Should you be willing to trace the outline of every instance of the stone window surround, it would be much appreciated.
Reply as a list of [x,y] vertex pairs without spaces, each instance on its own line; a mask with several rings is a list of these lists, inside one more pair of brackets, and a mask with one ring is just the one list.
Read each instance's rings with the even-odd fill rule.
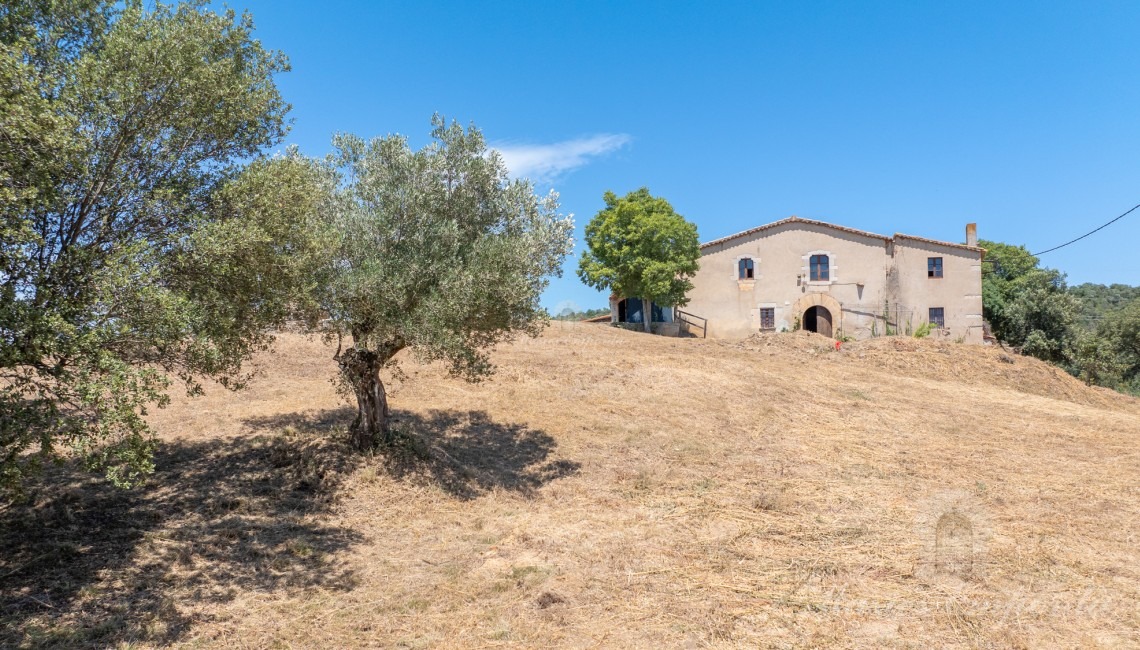
[[[731,278],[741,284],[753,283],[762,277],[760,271],[761,259],[758,255],[744,254],[736,257],[732,266],[731,273]],[[739,266],[742,259],[751,259],[753,262],[753,278],[749,279],[744,279],[739,277]]]
[[[781,313],[781,306],[774,302],[762,302],[757,304],[756,317],[757,325],[761,327],[762,323],[761,310],[766,309],[773,309],[773,326],[772,331],[775,331],[779,329],[779,325]],[[762,327],[759,328],[764,331]]]
[[[801,256],[802,265],[801,270],[804,286],[827,286],[838,282],[837,272],[839,268],[836,262],[836,257],[831,251],[823,250],[813,250]],[[825,281],[823,280],[814,281],[810,280],[810,258],[815,255],[828,255],[829,279]]]

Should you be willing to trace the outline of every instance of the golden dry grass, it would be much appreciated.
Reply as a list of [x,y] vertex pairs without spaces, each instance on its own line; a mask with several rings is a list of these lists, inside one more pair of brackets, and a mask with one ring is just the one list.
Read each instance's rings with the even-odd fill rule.
[[257,360],[265,373],[247,392],[181,400],[153,417],[166,443],[149,487],[125,494],[64,471],[27,506],[0,513],[1,644],[281,648],[468,647],[1135,647],[1140,644],[1140,487],[1140,401],[1084,385],[1047,365],[992,349],[909,339],[883,339],[835,347],[814,334],[781,334],[734,342],[660,338],[596,325],[554,323],[544,336],[501,348],[496,378],[477,386],[448,378],[440,367],[407,365],[408,376],[391,388],[401,443],[383,454],[362,458],[343,449],[343,429],[351,415],[333,393],[331,351],[317,342],[285,335],[275,353]]

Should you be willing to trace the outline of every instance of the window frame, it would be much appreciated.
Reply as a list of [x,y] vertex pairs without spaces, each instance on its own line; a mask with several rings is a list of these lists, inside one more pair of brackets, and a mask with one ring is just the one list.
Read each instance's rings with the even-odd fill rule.
[[[946,329],[945,320],[945,307],[928,307],[928,322],[940,329]],[[935,313],[936,309],[938,313],[938,318],[935,317]]]
[[831,282],[831,271],[830,273],[831,262],[829,253],[817,253],[808,255],[808,282]]
[[[776,327],[776,311],[775,307],[758,307],[759,314],[760,326],[760,331],[775,331]],[[770,325],[765,325],[765,317],[766,315],[770,317]]]
[[755,260],[751,257],[744,256],[737,259],[737,279],[740,281],[753,281],[756,279],[755,268]]
[[928,279],[940,279],[944,277],[944,267],[943,258],[939,256],[940,257],[928,257]]

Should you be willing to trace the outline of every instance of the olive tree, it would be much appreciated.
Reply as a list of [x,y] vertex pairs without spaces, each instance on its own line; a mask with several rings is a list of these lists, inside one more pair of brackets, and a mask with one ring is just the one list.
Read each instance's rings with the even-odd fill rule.
[[681,307],[687,303],[686,293],[693,287],[690,278],[698,271],[700,251],[696,225],[679,216],[665,199],[652,196],[645,187],[619,198],[608,190],[604,195],[605,206],[586,227],[585,237],[588,248],[581,256],[578,272],[579,277],[586,285],[599,289],[609,289],[623,298],[639,297],[643,300],[644,326],[647,332],[651,330],[651,302]]
[[264,49],[253,36],[250,16],[211,12],[203,1],[170,5],[92,0],[16,0],[0,5],[0,487],[18,487],[30,468],[75,453],[119,484],[135,483],[150,470],[154,438],[145,421],[147,407],[164,404],[173,378],[185,379],[197,391],[194,377],[211,376],[239,386],[242,360],[269,343],[266,327],[309,303],[292,289],[312,273],[301,268],[319,245],[307,228],[328,188],[328,174],[320,166],[291,155],[246,165],[284,137],[286,108],[272,77],[288,67],[283,55]]
[[339,175],[339,187],[328,222],[338,241],[329,249],[327,270],[320,291],[325,332],[340,341],[336,355],[343,387],[356,401],[357,414],[351,428],[355,447],[364,450],[391,439],[387,398],[380,370],[395,367],[394,355],[407,348],[421,361],[445,360],[453,373],[474,381],[493,371],[487,355],[492,346],[521,334],[536,336],[547,320],[538,300],[550,277],[559,274],[562,262],[572,247],[572,222],[559,214],[555,193],[539,199],[528,181],[510,180],[500,155],[487,149],[483,136],[473,125],[466,129],[437,115],[433,119],[432,144],[414,151],[403,136],[391,136],[369,140],[350,135],[336,136],[330,162]]

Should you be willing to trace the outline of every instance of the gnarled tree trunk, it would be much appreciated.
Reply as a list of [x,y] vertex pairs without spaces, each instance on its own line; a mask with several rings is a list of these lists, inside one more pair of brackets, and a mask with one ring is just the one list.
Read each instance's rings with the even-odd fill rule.
[[354,446],[361,451],[366,451],[375,447],[379,442],[390,443],[391,433],[388,421],[389,411],[384,386],[380,378],[379,371],[390,356],[386,357],[376,352],[353,347],[338,354],[336,358],[341,372],[351,387],[357,400],[358,412],[350,430]]

